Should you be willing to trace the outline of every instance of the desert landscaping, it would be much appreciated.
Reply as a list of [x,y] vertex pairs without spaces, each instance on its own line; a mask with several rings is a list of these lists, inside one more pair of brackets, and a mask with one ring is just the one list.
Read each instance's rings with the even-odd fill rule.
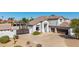
[[20,35],[19,34],[19,38],[17,40],[16,38],[16,42],[15,44],[13,39],[9,42],[5,44],[1,44],[0,42],[0,47],[37,47],[39,46],[36,46],[40,44],[41,46],[40,47],[79,47],[79,40],[77,39],[73,39],[64,37],[64,34],[56,33],[51,32],[49,33],[43,33],[39,35],[26,34]]
[[[0,47],[79,47],[79,19],[76,18],[75,20],[75,18],[69,19],[63,16],[50,15],[48,16],[39,16],[34,18],[32,17],[29,18],[23,17],[19,19],[14,18],[16,17],[11,17],[4,19],[3,20],[3,16],[0,20]],[[26,15],[25,16],[28,14],[26,13],[25,13]],[[16,16],[16,13],[15,14]]]

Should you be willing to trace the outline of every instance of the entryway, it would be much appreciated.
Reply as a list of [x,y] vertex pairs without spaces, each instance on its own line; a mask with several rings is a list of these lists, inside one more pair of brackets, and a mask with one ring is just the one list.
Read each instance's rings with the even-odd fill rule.
[[48,30],[47,25],[45,22],[44,27],[45,32],[47,32],[47,28]]

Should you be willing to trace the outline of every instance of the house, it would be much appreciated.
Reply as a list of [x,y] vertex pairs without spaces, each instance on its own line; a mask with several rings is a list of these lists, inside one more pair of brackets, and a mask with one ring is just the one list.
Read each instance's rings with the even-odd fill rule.
[[2,23],[4,24],[0,24],[0,37],[3,36],[10,36],[8,37],[13,38],[14,36],[15,34],[16,36],[16,31],[11,24],[7,23]]
[[4,20],[6,19],[0,19],[0,23],[13,23],[17,21],[10,19]]
[[65,18],[61,16],[41,16],[39,17],[38,17],[34,20],[30,22],[29,23],[28,25],[29,33],[33,33],[34,31],[43,32],[43,33],[46,32],[50,32],[55,30],[56,33],[56,30],[59,26],[60,28],[60,26],[65,20]]
[[[70,28],[70,20],[65,19],[63,16],[41,16],[34,19],[35,19],[29,22],[28,24],[23,22],[18,22],[18,21],[15,22],[13,20],[7,20],[8,22],[14,22],[14,24],[11,24],[11,23],[2,23],[2,24],[0,24],[0,38],[1,36],[8,35],[10,38],[13,38],[14,35],[19,35],[19,34],[27,34],[27,33],[30,33],[30,34],[33,33],[33,32],[38,31],[39,32],[45,33],[45,32],[54,32],[57,33],[58,32],[58,33],[60,32],[66,34],[66,35],[73,35],[72,29]],[[2,22],[2,20],[0,20]],[[4,21],[4,20],[3,21]]]

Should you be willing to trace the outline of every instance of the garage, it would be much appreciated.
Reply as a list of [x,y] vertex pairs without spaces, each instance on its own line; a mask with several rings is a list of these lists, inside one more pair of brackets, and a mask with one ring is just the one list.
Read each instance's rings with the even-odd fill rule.
[[[68,31],[69,27],[65,27],[57,26],[51,26],[51,31],[54,32],[61,33],[67,35],[68,35]],[[56,29],[56,30],[55,31],[55,29]]]

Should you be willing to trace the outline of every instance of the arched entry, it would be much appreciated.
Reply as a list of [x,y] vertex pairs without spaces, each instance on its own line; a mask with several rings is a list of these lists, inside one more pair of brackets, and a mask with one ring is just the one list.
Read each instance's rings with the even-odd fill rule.
[[47,32],[48,26],[47,28],[47,23],[45,23],[44,26],[44,31]]

